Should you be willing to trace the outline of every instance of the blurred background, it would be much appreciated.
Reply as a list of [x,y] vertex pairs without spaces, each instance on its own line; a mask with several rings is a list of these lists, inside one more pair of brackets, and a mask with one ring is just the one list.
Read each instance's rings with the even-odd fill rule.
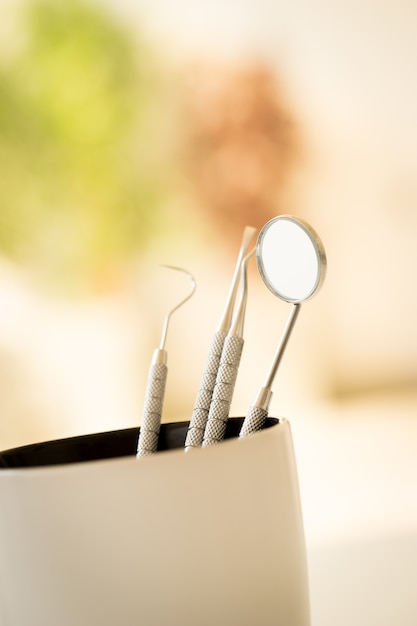
[[[407,1],[284,2],[241,0],[204,2],[148,0],[0,0],[0,449],[43,440],[139,425],[148,367],[160,337],[164,315],[188,290],[188,280],[159,266],[164,263],[184,267],[196,276],[196,296],[172,317],[168,338],[169,369],[163,421],[189,420],[210,341],[224,306],[244,226],[258,227],[276,215],[287,212],[306,219],[319,232],[328,253],[328,274],[322,292],[304,307],[275,384],[271,414],[290,418],[298,464],[310,567],[313,626],[414,624],[417,607],[414,590],[417,564],[417,300],[411,289],[417,264],[417,179],[416,175],[417,45],[415,35],[417,4]],[[244,352],[231,414],[244,415],[266,372],[290,308],[266,290],[253,263],[250,269]]]

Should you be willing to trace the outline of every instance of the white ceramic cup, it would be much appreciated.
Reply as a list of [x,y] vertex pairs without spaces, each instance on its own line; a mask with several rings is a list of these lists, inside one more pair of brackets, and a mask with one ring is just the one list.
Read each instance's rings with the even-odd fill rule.
[[0,468],[0,626],[310,626],[309,600],[304,535],[294,454],[289,423],[284,419],[245,439],[230,438],[217,445],[185,454],[183,449],[168,450],[136,460],[134,440],[131,456],[47,466]]

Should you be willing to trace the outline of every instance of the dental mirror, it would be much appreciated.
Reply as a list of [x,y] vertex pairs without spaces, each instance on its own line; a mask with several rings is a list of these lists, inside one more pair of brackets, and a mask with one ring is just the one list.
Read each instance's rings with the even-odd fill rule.
[[300,310],[301,303],[310,299],[318,292],[325,278],[327,263],[324,247],[317,233],[304,221],[289,215],[283,215],[270,220],[261,230],[258,237],[256,249],[257,266],[265,284],[272,293],[281,299],[293,305],[264,384],[259,390],[254,402],[247,413],[240,432],[242,438],[262,428],[268,414],[268,410],[272,395],[272,384]]
[[266,285],[274,295],[290,303],[298,303],[303,302],[313,297],[319,289],[324,279],[326,268],[326,258],[324,248],[316,232],[304,221],[288,215],[282,215],[271,220],[263,227],[258,236],[256,251],[256,259],[259,271]]

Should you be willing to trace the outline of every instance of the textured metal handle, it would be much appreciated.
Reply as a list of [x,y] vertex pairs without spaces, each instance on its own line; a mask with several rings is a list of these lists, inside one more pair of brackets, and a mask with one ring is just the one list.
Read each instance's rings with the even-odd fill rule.
[[143,456],[151,454],[157,450],[162,411],[167,375],[167,366],[163,363],[153,363],[150,367],[148,377],[144,408],[139,436],[137,452],[137,457]]
[[228,335],[225,340],[212,398],[211,404],[203,440],[203,447],[215,444],[222,440],[224,436],[234,389],[244,343],[243,337]]
[[200,386],[186,438],[185,449],[188,450],[193,447],[201,447],[203,441],[204,433],[210,409],[211,402],[221,358],[224,343],[227,334],[218,330],[213,337]]
[[251,406],[248,411],[245,418],[238,437],[245,437],[257,431],[262,429],[265,423],[266,419],[268,415],[268,411],[263,408],[255,406]]

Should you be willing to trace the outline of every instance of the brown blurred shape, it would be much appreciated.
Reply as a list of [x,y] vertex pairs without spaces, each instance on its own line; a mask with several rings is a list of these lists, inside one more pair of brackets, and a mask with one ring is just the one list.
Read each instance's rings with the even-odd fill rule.
[[229,240],[239,239],[243,228],[248,224],[258,227],[281,212],[289,212],[285,205],[285,194],[298,150],[294,123],[288,110],[275,72],[265,64],[254,64],[237,67],[195,67],[188,83],[185,98],[185,136],[186,174],[196,195],[196,206]]

